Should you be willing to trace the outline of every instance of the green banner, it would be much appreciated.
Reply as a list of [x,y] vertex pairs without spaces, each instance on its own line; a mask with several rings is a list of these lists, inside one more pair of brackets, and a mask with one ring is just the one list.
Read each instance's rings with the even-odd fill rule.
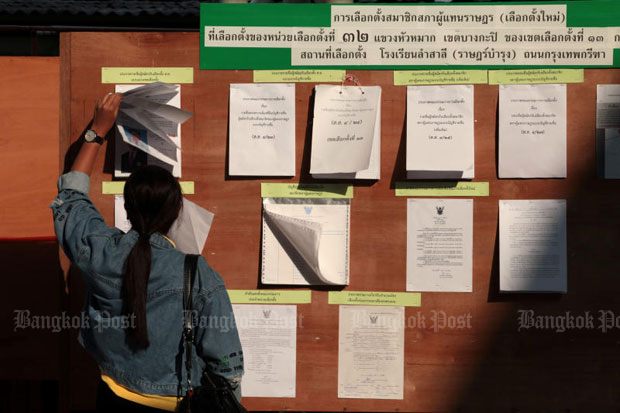
[[263,70],[310,69],[479,70],[494,69],[620,67],[620,2],[608,0],[595,1],[549,1],[545,2],[370,4],[324,4],[266,3],[232,4],[201,3],[200,68],[231,70],[244,69]]

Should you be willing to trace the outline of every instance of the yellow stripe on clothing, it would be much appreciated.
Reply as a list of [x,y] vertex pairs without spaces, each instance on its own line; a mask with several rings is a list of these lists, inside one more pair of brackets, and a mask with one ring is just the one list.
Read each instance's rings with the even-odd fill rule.
[[118,383],[108,375],[100,367],[101,376],[102,380],[107,384],[115,395],[132,402],[151,407],[168,411],[175,411],[177,404],[177,397],[173,396],[167,396],[146,394],[133,391],[127,387]]
[[163,237],[170,242],[174,249],[175,247],[176,249],[176,245],[175,242],[165,235],[163,234],[161,234],[162,236]]

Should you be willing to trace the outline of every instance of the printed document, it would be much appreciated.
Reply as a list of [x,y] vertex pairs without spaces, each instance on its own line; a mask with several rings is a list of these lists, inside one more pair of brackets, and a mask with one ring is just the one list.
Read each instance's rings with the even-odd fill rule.
[[120,107],[116,123],[115,177],[128,177],[133,170],[142,165],[157,165],[169,170],[176,177],[181,176],[181,131],[180,124],[192,117],[191,113],[180,109],[180,86],[156,82],[148,85],[116,85],[116,93],[123,93],[123,100]]
[[295,84],[230,84],[229,142],[229,174],[235,176],[295,176]]
[[597,107],[596,130],[597,158],[597,164],[598,176],[607,179],[620,179],[620,85],[597,85]]
[[323,284],[344,285],[349,284],[349,235],[350,199],[263,198],[262,283],[269,284],[317,285]]
[[566,212],[566,200],[501,200],[499,205],[500,257],[500,292],[567,292]]
[[315,90],[314,117],[312,131],[312,144],[310,173],[317,178],[362,179],[380,179],[380,114],[381,88],[377,86],[344,86],[316,85]]
[[436,292],[472,292],[473,218],[473,199],[407,199],[407,291]]
[[242,385],[242,397],[287,397],[294,398],[296,394],[296,349],[297,309],[295,305],[256,305],[234,304],[233,309],[240,339],[243,348],[244,370]]
[[[202,254],[213,220],[214,214],[183,197],[183,204],[180,214],[173,224],[167,236],[175,243],[177,249],[188,254]],[[124,232],[128,232],[131,228],[131,224],[128,220],[124,206],[124,195],[115,195],[115,226]]]
[[338,385],[338,398],[387,399],[403,400],[404,393],[404,307],[380,306],[355,306],[341,305],[339,309]]
[[499,160],[498,169],[500,178],[566,178],[566,84],[538,84],[536,85],[499,85]]
[[474,100],[473,85],[450,85],[448,86],[407,86],[407,133],[406,158],[407,178],[412,179],[474,179]]

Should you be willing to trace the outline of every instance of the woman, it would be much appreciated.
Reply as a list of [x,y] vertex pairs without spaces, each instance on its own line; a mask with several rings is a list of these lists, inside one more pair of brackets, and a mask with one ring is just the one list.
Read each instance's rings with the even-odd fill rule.
[[[182,349],[183,309],[182,305],[184,254],[175,249],[174,242],[165,235],[179,214],[182,203],[180,186],[170,173],[159,167],[145,167],[133,173],[125,184],[125,206],[132,228],[127,234],[107,225],[88,197],[89,178],[97,153],[105,140],[96,138],[106,135],[114,124],[122,97],[118,94],[108,94],[97,101],[93,122],[70,172],[61,176],[58,181],[59,193],[52,205],[56,235],[65,253],[82,272],[88,288],[83,325],[79,337],[80,344],[95,358],[101,371],[97,400],[97,411],[141,411],[174,410],[179,396],[184,396],[186,389],[186,373]],[[229,380],[240,399],[240,380],[243,373],[243,357],[230,302],[223,282],[217,273],[200,256],[193,292],[193,308],[196,313],[195,344],[191,375],[196,383],[205,367]]]

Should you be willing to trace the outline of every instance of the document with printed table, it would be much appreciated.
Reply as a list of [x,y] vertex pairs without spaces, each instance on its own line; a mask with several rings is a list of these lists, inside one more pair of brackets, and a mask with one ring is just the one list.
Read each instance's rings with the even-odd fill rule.
[[565,178],[567,169],[566,160],[567,137],[566,120],[567,97],[565,83],[564,84],[499,85],[499,148],[498,171],[499,178]]
[[144,165],[157,165],[169,170],[176,177],[181,176],[181,129],[180,125],[191,117],[192,113],[180,109],[180,86],[158,82],[146,85],[116,85],[116,93],[123,93],[123,100],[120,107],[116,123],[115,162],[115,177],[128,177],[135,168]]
[[473,222],[473,199],[407,199],[407,291],[436,292],[472,292]]
[[310,172],[314,178],[337,179],[380,179],[381,121],[381,86],[346,86],[316,85],[315,90],[314,116],[312,131],[312,143]]
[[350,199],[263,198],[262,243],[262,283],[267,284],[306,285],[349,285],[349,242],[350,220]]
[[500,267],[500,292],[550,292],[567,293],[567,275],[566,200],[501,200],[499,205]]
[[235,176],[295,176],[295,84],[273,84],[262,83],[258,84],[230,84],[229,145],[229,174]]
[[297,307],[293,305],[280,305],[234,304],[233,309],[240,339],[243,348],[244,372],[241,389],[243,397],[287,397],[294,398],[296,394],[296,359]]
[[407,125],[406,166],[408,179],[474,179],[474,92],[473,85],[451,85],[447,86],[407,86]]

